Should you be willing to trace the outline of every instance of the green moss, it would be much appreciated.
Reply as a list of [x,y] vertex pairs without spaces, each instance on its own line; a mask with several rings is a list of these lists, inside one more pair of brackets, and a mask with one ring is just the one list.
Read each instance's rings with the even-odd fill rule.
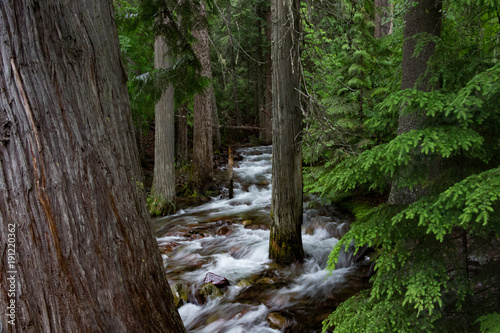
[[147,202],[147,206],[151,216],[153,217],[160,216],[164,216],[166,215],[175,213],[176,209],[174,202],[165,200],[165,199],[156,196],[152,194],[151,193],[148,197]]

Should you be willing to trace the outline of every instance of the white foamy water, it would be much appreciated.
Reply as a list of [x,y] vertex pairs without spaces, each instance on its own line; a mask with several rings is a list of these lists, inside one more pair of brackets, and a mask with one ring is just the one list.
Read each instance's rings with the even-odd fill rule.
[[[304,215],[303,244],[306,260],[301,264],[295,264],[284,269],[274,266],[268,257],[271,193],[271,146],[247,148],[239,150],[244,159],[234,164],[234,199],[216,198],[203,205],[182,210],[173,215],[157,220],[165,226],[166,234],[158,239],[160,249],[168,248],[163,255],[170,284],[183,283],[190,290],[189,302],[178,309],[188,332],[212,332],[251,333],[280,332],[271,328],[266,319],[271,311],[287,311],[292,314],[298,306],[302,309],[328,299],[334,289],[346,283],[345,274],[350,268],[336,270],[331,274],[325,271],[327,258],[333,247],[339,240],[333,236],[345,227],[345,223],[317,210],[306,210]],[[227,278],[231,283],[222,297],[202,302],[197,294],[208,271]],[[250,221],[250,225],[244,226],[242,221]],[[225,227],[227,232],[221,232]]]

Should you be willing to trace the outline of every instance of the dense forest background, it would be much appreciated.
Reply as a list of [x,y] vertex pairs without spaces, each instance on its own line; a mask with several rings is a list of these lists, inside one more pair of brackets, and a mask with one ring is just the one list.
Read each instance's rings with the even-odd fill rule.
[[[301,113],[304,117],[302,136],[304,185],[307,194],[318,196],[326,203],[345,204],[354,211],[357,220],[330,256],[330,268],[334,269],[340,251],[353,248],[371,252],[374,267],[373,286],[345,302],[324,322],[324,328],[342,332],[472,331],[497,332],[500,326],[500,222],[499,216],[500,178],[499,160],[500,138],[500,4],[495,0],[423,1],[342,0],[338,1],[302,1],[300,8],[300,57],[299,61]],[[202,5],[188,1],[121,0],[114,2],[122,54],[128,76],[128,88],[143,167],[151,171],[152,137],[159,130],[154,108],[168,85],[172,89],[170,109],[175,115],[175,156],[175,169],[187,171],[193,184],[183,195],[202,195],[214,190],[208,185],[213,161],[235,143],[271,144],[272,101],[271,6],[270,1],[209,1]],[[151,212],[162,214],[170,209],[158,208],[162,203],[175,201],[172,194],[155,196],[155,184],[149,199]],[[155,40],[163,38],[167,47],[166,63],[155,66]],[[197,121],[214,130],[202,140],[197,135]],[[211,106],[200,114],[197,105]]]

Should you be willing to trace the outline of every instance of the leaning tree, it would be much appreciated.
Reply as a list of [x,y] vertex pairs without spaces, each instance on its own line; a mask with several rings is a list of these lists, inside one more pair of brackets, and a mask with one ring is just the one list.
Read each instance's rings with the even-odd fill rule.
[[[5,0],[0,3],[0,180],[0,269],[1,273],[0,290],[1,326],[12,332],[185,332],[184,327],[175,308],[158,249],[148,224],[149,218],[140,181],[140,170],[125,82],[126,76],[121,60],[111,1],[100,0],[45,1]],[[15,302],[15,326],[7,323],[4,310]],[[7,242],[14,238],[15,256],[7,256]],[[9,292],[14,276],[14,292]]]

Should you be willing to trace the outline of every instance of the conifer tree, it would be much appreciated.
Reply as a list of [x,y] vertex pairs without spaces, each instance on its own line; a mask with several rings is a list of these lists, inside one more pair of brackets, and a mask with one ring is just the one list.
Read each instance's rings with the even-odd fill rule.
[[272,175],[272,203],[271,210],[272,222],[270,232],[269,258],[284,263],[303,260],[304,256],[301,234],[301,229],[303,218],[302,150],[302,114],[299,97],[300,83],[299,59],[300,55],[300,1],[296,0],[288,1],[274,0],[273,5],[274,16],[273,25],[273,42],[272,46],[273,62],[273,141],[272,162],[273,166]]
[[[174,92],[172,84],[168,83],[155,107],[155,159],[153,181],[151,192],[151,197],[149,198],[150,212],[154,215],[164,215],[175,211],[175,129]],[[168,58],[168,48],[162,36],[157,36],[155,43],[155,67],[162,69],[171,67]]]
[[[208,86],[202,93],[197,94],[194,98],[193,160],[195,171],[195,185],[200,194],[204,194],[210,187],[213,182],[213,107],[211,90]],[[202,69],[200,75],[208,79],[212,79],[211,68],[208,30],[206,24],[206,8],[204,2],[201,1],[198,18],[199,20],[193,29],[193,35],[197,40],[194,46],[195,52],[200,61]]]
[[[405,19],[402,66],[402,77],[401,90],[414,88],[423,91],[430,91],[437,86],[429,81],[428,64],[435,51],[435,40],[430,38],[440,36],[441,24],[441,2],[436,0],[422,0],[411,2],[407,13]],[[424,193],[425,189],[420,185],[413,187],[398,188],[397,179],[393,184],[388,201],[392,204],[408,204],[414,202]],[[422,124],[425,120],[425,110],[408,114],[403,114],[399,116],[397,133],[400,135],[421,128]],[[429,178],[431,172],[435,173],[436,161],[430,161],[426,159],[420,165],[410,164],[409,168],[426,168]],[[417,36],[425,35],[426,40],[420,51],[416,51],[417,41]],[[402,177],[408,177],[403,172]]]

